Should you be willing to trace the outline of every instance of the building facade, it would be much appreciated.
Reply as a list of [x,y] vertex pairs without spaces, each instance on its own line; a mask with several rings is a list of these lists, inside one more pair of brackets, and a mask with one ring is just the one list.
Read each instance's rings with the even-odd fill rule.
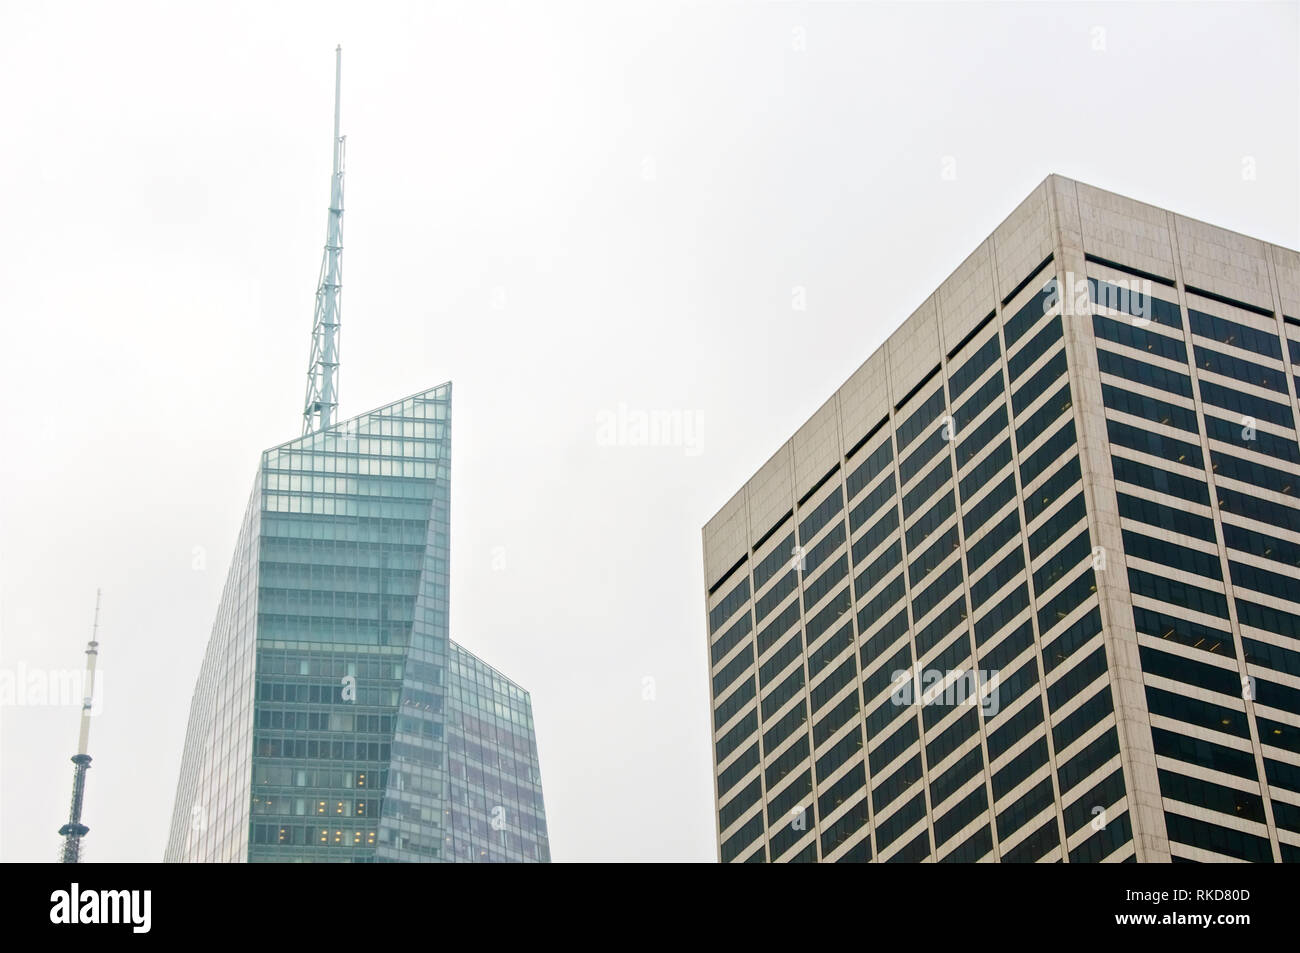
[[267,450],[262,457],[192,704],[165,860],[172,861],[349,862],[392,861],[549,861],[549,852],[529,694],[448,639],[451,385],[445,384]]
[[1296,427],[1300,364],[1300,254],[1056,176],[1049,176],[703,528],[719,857],[723,861],[1300,861],[1300,455]]

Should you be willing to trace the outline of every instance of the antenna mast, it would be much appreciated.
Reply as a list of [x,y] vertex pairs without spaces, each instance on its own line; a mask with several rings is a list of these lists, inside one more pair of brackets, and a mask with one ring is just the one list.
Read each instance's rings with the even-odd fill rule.
[[81,838],[88,832],[88,827],[81,823],[84,798],[86,772],[92,760],[88,753],[88,741],[94,684],[94,677],[98,651],[97,633],[99,617],[101,590],[97,589],[95,613],[91,639],[86,650],[87,660],[85,674],[85,684],[77,754],[72,757],[75,768],[69,821],[59,829],[59,834],[65,838],[61,854],[61,863],[79,863]]
[[336,76],[333,149],[333,169],[326,241],[315,303],[314,327],[303,422],[303,435],[330,427],[336,416],[338,393],[338,339],[340,312],[344,161],[345,139],[340,133],[341,45],[336,50]]

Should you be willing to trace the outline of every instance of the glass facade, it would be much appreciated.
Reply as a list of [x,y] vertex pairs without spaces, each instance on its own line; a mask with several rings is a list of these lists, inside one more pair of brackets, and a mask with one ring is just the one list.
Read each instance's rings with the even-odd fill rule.
[[550,861],[533,723],[528,693],[457,644],[451,642],[448,669],[447,720],[450,791],[445,811],[445,857],[460,861]]
[[[451,386],[444,385],[265,451],[196,691],[165,859],[199,861],[339,862],[549,859],[528,694],[493,671],[488,687],[506,699],[500,715],[494,694],[484,698],[476,674],[489,668],[449,640],[448,619]],[[490,794],[504,801],[491,845],[485,836],[481,850],[457,850],[457,804],[482,808]],[[480,769],[467,789],[464,751],[470,736]]]

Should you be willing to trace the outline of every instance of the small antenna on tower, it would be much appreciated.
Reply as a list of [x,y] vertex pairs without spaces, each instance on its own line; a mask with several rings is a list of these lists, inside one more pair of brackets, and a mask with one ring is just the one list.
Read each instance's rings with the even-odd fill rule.
[[80,842],[89,829],[81,821],[84,799],[86,772],[92,760],[88,752],[88,740],[93,697],[95,669],[98,653],[97,633],[99,621],[101,590],[97,589],[95,613],[91,639],[86,650],[87,658],[83,701],[77,754],[72,757],[75,768],[69,821],[59,829],[59,834],[65,838],[60,860],[64,863],[78,863],[80,856]]
[[336,416],[338,396],[338,337],[340,322],[341,271],[345,137],[340,134],[341,45],[336,48],[336,75],[331,199],[327,227],[327,237],[316,296],[313,335],[303,422],[303,435],[330,427]]

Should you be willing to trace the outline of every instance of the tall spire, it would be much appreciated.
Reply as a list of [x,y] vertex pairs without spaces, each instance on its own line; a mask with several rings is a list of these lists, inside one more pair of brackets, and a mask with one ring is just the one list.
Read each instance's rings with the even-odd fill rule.
[[86,772],[92,760],[88,752],[88,738],[92,711],[95,670],[98,652],[97,634],[99,621],[100,591],[97,590],[92,638],[86,649],[87,660],[85,674],[83,702],[77,754],[71,759],[75,766],[69,821],[59,829],[59,834],[65,838],[59,858],[65,863],[77,863],[80,859],[80,843],[89,828],[81,822],[84,800]]
[[326,241],[315,304],[314,326],[303,421],[303,435],[329,427],[335,421],[338,398],[338,340],[340,313],[344,161],[345,139],[340,133],[341,45],[336,50],[336,76],[333,151],[333,169]]

